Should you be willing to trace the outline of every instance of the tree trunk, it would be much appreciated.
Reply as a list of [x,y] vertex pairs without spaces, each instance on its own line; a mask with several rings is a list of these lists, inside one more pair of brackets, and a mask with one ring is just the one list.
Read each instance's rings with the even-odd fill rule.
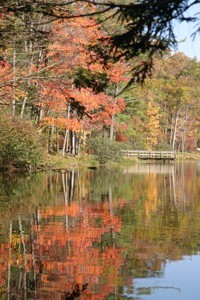
[[171,122],[170,135],[170,142],[169,140],[170,145],[172,145],[173,131],[173,114],[171,117]]
[[[69,129],[66,128],[65,133],[65,135],[63,145],[62,152],[62,156],[65,156],[65,154],[68,150],[69,144],[69,139],[68,141],[69,137]],[[71,107],[69,103],[67,110],[67,119],[71,118],[70,117],[70,111]]]
[[50,124],[49,129],[48,144],[48,153],[51,153],[52,151],[52,140],[53,132],[54,128],[52,124],[52,127]]
[[[26,90],[22,105],[20,116],[21,120],[23,118],[25,107],[28,97],[28,93],[28,89],[30,85],[30,78],[27,83],[27,87],[26,88],[27,90]],[[31,69],[33,61],[34,56],[33,53],[30,60],[29,69],[28,75],[30,76],[32,72],[32,69]],[[33,45],[32,41],[30,41],[29,46],[29,52],[32,53],[33,51]]]
[[65,156],[65,154],[67,150],[68,145],[67,140],[68,140],[69,130],[67,129],[66,128],[65,133],[63,145],[62,152],[62,156]]
[[187,106],[185,111],[185,115],[183,127],[182,136],[182,141],[181,146],[182,144],[181,151],[182,152],[186,151],[185,150],[185,145],[186,135],[186,131],[187,125],[186,127],[188,116],[188,106]]
[[76,154],[75,150],[76,140],[75,142],[76,136],[74,131],[71,131],[71,154],[74,155]]
[[35,119],[35,124],[38,125],[43,115],[43,111],[40,105],[38,108],[38,112]]
[[[110,140],[113,141],[114,135],[114,128],[115,114],[112,114],[111,118],[110,133]],[[118,97],[117,97],[119,90],[119,89],[118,85],[115,85],[114,96],[114,104],[116,104]]]
[[13,58],[13,72],[14,74],[13,79],[14,83],[13,90],[12,108],[12,114],[14,117],[16,110],[16,92],[15,83],[16,73],[15,75],[16,71],[16,47],[15,49],[16,45],[14,42]]
[[59,152],[59,131],[57,127],[56,128],[56,150],[58,154]]
[[176,139],[177,133],[177,127],[179,116],[180,109],[178,109],[175,116],[175,121],[173,131],[172,146],[173,151],[175,148]]
[[114,133],[114,125],[115,115],[113,114],[111,118],[110,133],[110,140],[113,141]]

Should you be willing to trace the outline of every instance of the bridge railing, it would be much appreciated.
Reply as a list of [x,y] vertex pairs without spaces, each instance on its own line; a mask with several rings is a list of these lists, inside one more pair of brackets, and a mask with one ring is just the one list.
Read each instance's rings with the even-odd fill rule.
[[176,152],[174,151],[157,151],[139,150],[122,150],[122,152],[123,156],[132,157],[137,157],[141,159],[170,159],[172,160],[176,158]]

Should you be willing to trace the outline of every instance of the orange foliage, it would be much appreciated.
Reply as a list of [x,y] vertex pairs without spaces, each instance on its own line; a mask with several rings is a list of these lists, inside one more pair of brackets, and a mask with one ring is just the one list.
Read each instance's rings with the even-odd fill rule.
[[109,64],[108,68],[108,72],[110,79],[110,81],[117,84],[117,85],[121,82],[127,82],[131,79],[128,78],[129,68],[124,62],[120,61],[120,62],[113,64]]
[[127,129],[127,125],[125,124],[120,124],[120,126],[117,130],[116,135],[116,140],[121,142],[125,142],[127,141],[127,137],[124,135],[124,131]]
[[8,83],[11,79],[12,81],[12,69],[9,63],[1,60],[0,63],[0,86],[2,86],[1,88],[0,99],[2,98],[4,101],[6,98],[6,101],[10,100],[13,96],[13,90],[10,84],[6,84],[6,82]]
[[[39,210],[38,214],[40,215],[41,225],[33,225],[32,230],[34,239],[32,248],[35,253],[17,254],[17,258],[10,263],[21,266],[28,272],[34,271],[39,277],[37,293],[45,295],[49,293],[54,293],[61,296],[57,299],[62,299],[62,295],[67,292],[71,293],[87,284],[87,288],[80,290],[81,299],[104,299],[106,295],[114,292],[114,287],[116,283],[120,266],[124,263],[124,258],[120,255],[122,250],[116,248],[113,244],[112,246],[100,247],[103,234],[108,232],[115,233],[121,230],[121,222],[118,217],[110,214],[110,207],[108,202],[93,204],[95,205],[88,204],[85,199],[81,204],[77,203],[73,203],[69,206],[63,206],[47,207]],[[26,245],[30,242],[27,236],[24,240]],[[94,247],[94,241],[99,246]],[[53,222],[49,221],[53,218]]]
[[[53,38],[48,50],[48,54],[49,64],[52,64],[51,73],[53,77],[60,76],[64,76],[62,80],[57,80],[41,82],[40,86],[42,97],[40,101],[49,114],[54,114],[54,117],[42,118],[42,124],[51,124],[63,128],[67,128],[75,131],[81,128],[88,130],[91,125],[97,125],[101,124],[110,125],[112,115],[121,112],[125,107],[123,99],[114,99],[103,92],[96,94],[89,88],[83,88],[79,89],[74,86],[73,81],[73,76],[78,68],[84,68],[96,72],[101,72],[105,73],[104,65],[99,60],[91,62],[91,56],[97,55],[91,50],[91,45],[96,43],[103,35],[99,27],[96,23],[94,19],[80,18],[66,21],[57,21],[53,29]],[[117,84],[121,81],[126,81],[127,79],[123,74],[129,71],[127,67],[124,63],[120,62],[115,65],[109,64],[107,71],[111,83]],[[76,102],[83,108],[85,116],[84,120],[76,122],[75,119],[78,119],[76,112],[71,111],[69,118],[73,120],[63,120],[64,113],[72,101]],[[57,120],[55,120],[55,112]]]
[[82,125],[80,121],[74,118],[72,119],[59,118],[51,117],[43,117],[41,121],[41,125],[51,125],[62,128],[63,129],[67,129],[75,131],[78,131],[82,129]]
[[66,69],[75,70],[78,66],[87,67],[90,57],[90,53],[87,49],[87,46],[93,44],[98,38],[102,37],[99,27],[93,19],[79,18],[62,22],[58,21],[53,29],[53,34],[54,38],[49,48],[49,52],[48,56],[56,60],[63,60],[62,68],[56,66],[55,69],[58,73],[63,73]]
[[8,265],[4,263],[6,262],[4,261],[8,261],[9,259],[9,249],[10,247],[8,243],[4,243],[0,244],[0,287],[5,286],[6,286],[6,276],[5,276],[7,272],[8,268]]

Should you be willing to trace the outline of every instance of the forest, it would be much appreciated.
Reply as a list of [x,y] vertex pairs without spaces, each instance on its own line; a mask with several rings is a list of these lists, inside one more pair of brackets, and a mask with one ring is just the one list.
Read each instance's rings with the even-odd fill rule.
[[165,48],[162,37],[159,44],[154,43],[151,47],[143,42],[142,47],[137,49],[132,46],[133,53],[121,46],[121,51],[112,42],[120,41],[115,32],[120,32],[125,35],[127,27],[131,24],[128,18],[122,19],[110,9],[104,9],[103,15],[97,13],[99,7],[88,2],[68,1],[42,1],[27,0],[10,2],[6,1],[1,5],[0,22],[2,30],[0,36],[0,168],[7,168],[41,164],[46,154],[54,155],[58,153],[65,157],[69,155],[78,156],[84,153],[95,154],[97,149],[109,153],[111,160],[121,149],[152,150],[158,150],[195,151],[200,146],[199,123],[200,109],[199,102],[200,84],[200,62],[196,59],[191,59],[182,53],[174,52],[167,44]]

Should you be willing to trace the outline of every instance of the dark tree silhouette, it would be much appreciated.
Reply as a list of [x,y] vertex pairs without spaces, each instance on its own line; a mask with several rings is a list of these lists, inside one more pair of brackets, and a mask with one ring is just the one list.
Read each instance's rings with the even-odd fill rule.
[[188,11],[190,7],[197,5],[200,1],[176,0],[177,1],[167,0],[154,0],[118,1],[114,1],[101,3],[95,2],[98,6],[100,11],[105,12],[105,8],[111,12],[109,18],[117,18],[119,24],[123,25],[122,30],[114,32],[108,39],[110,40],[110,53],[116,61],[124,57],[127,61],[137,57],[141,57],[132,68],[134,80],[141,81],[145,79],[146,75],[150,73],[152,68],[152,60],[153,56],[158,54],[160,55],[168,49],[177,47],[177,41],[174,32],[174,22],[194,22],[196,25],[196,31],[193,33],[194,35],[200,31],[199,22],[200,14],[188,18]]
[[74,288],[72,292],[66,292],[65,295],[65,300],[73,300],[79,297],[87,288],[87,285],[89,284],[83,284],[81,289],[79,285],[80,284],[75,284]]
[[[187,13],[190,7],[197,6],[200,2],[199,0],[136,0],[122,1],[116,0],[112,1],[102,0],[45,0],[0,0],[1,21],[5,14],[14,14],[17,18],[21,18],[27,27],[31,22],[31,32],[37,36],[48,34],[40,25],[45,23],[49,23],[61,18],[74,18],[76,17],[101,14],[106,19],[115,17],[122,26],[121,28],[107,37],[106,43],[106,47],[109,51],[102,49],[102,41],[100,41],[99,46],[95,46],[95,50],[100,53],[98,55],[104,57],[106,61],[110,59],[117,61],[122,58],[130,61],[134,58],[138,58],[132,66],[133,78],[131,81],[144,81],[147,74],[150,74],[153,65],[152,60],[154,55],[161,54],[168,49],[177,46],[177,41],[174,32],[174,21],[181,22],[185,21],[190,22],[195,22],[196,25],[194,34],[200,32],[199,19],[200,21],[200,13],[189,18]],[[13,24],[12,22],[5,26],[4,25],[0,34],[1,46],[5,44],[9,39],[9,35],[12,36]],[[96,11],[92,10],[84,11],[82,16],[81,10],[72,9],[74,4],[82,6],[84,2],[96,6]],[[37,15],[43,16],[38,21]],[[24,15],[28,21],[24,22]]]

